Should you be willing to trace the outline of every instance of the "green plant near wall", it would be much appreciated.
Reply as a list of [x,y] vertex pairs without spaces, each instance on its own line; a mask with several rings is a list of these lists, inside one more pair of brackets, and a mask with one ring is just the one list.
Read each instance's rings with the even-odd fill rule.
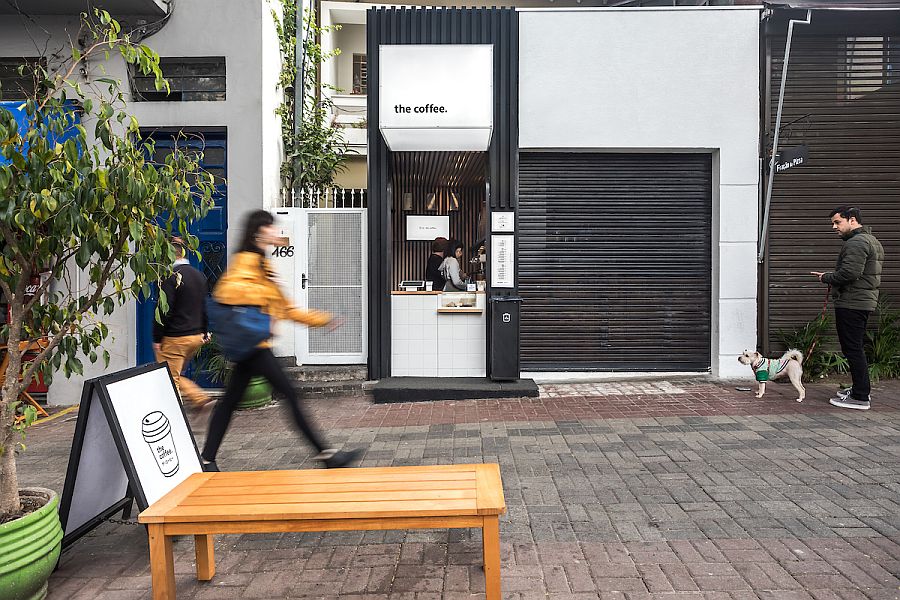
[[804,377],[807,381],[813,381],[835,373],[841,373],[846,372],[848,366],[845,358],[840,354],[830,350],[834,343],[832,320],[828,314],[823,314],[793,330],[787,331],[778,330],[777,336],[780,342],[786,347],[799,349],[805,358],[803,363]]
[[303,108],[300,126],[295,126],[295,91],[300,76],[296,68],[297,12],[298,8],[296,0],[270,0],[277,3],[279,9],[271,10],[279,42],[282,64],[277,88],[284,96],[275,113],[280,117],[284,152],[281,171],[283,197],[288,197],[293,188],[324,189],[335,186],[335,176],[344,169],[347,156],[353,153],[344,138],[342,128],[332,123],[333,101],[322,91],[340,91],[332,86],[320,83],[321,66],[328,60],[340,54],[340,48],[330,52],[323,51],[320,42],[321,34],[341,29],[339,25],[324,27],[318,26],[315,11],[306,10],[301,23],[305,30],[303,46],[304,65],[302,87]]
[[[778,331],[778,340],[787,347],[797,348],[807,357],[804,362],[804,377],[810,380],[820,379],[829,375],[849,372],[849,366],[847,360],[841,353],[830,350],[835,344],[831,316],[826,314],[818,317],[789,332]],[[866,334],[865,350],[869,367],[870,378],[874,381],[886,378],[900,378],[900,312],[884,294],[877,307],[875,323],[871,322]]]
[[875,327],[867,330],[866,351],[871,379],[875,381],[884,378],[893,378],[900,377],[900,311],[895,308],[886,296],[882,295],[879,302]]

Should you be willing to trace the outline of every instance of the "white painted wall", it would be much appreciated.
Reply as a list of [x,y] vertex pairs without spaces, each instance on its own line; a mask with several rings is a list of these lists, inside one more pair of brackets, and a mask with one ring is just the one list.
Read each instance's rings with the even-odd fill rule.
[[[174,15],[160,32],[145,41],[163,57],[226,56],[227,100],[219,102],[131,102],[128,109],[143,127],[226,128],[228,136],[228,244],[231,251],[238,243],[244,216],[252,210],[278,205],[280,152],[280,126],[273,112],[278,100],[276,89],[280,58],[267,0],[193,0],[179,3]],[[4,16],[0,21],[0,56],[36,56],[45,46],[52,51],[68,47],[68,38],[78,31],[78,17],[42,17],[33,22],[13,16]],[[105,320],[110,329],[110,337],[105,345],[111,355],[110,368],[104,369],[102,364],[86,365],[85,376],[90,377],[134,366],[136,362],[136,304],[130,301]],[[60,376],[51,387],[48,399],[54,405],[74,404],[80,402],[81,378],[66,380]],[[110,76],[125,81],[125,68],[121,60],[114,57],[104,67]],[[92,65],[92,72],[99,76],[99,65]]]
[[755,259],[758,227],[759,67],[759,10],[748,7],[713,8],[536,10],[520,12],[519,145],[523,150],[534,149],[614,151],[696,151],[713,153],[714,182],[712,373],[719,378],[747,377],[750,372],[735,361],[742,349],[754,347],[757,337],[757,269]]

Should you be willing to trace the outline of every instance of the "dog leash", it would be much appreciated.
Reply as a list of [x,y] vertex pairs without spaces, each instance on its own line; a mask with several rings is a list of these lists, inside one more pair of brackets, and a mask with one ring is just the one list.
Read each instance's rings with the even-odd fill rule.
[[[823,319],[826,313],[831,290],[832,289],[831,285],[828,285],[825,296],[821,313],[820,312],[819,319]],[[804,359],[804,363],[808,360],[815,348],[819,340],[819,337],[817,333]]]

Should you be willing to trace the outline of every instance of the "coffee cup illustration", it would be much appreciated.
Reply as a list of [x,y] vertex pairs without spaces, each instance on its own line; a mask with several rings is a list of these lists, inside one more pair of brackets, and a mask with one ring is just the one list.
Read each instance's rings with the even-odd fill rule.
[[176,448],[172,434],[171,425],[168,418],[160,411],[153,411],[145,416],[142,421],[142,432],[144,440],[148,443],[161,473],[166,477],[171,477],[179,470],[179,461]]

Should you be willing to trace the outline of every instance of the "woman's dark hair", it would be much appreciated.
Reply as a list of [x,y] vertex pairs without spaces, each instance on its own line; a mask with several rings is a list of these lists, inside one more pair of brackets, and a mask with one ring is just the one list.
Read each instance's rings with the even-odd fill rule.
[[238,252],[254,252],[263,256],[264,252],[257,246],[255,239],[260,228],[274,224],[274,217],[268,211],[262,210],[258,210],[249,214],[246,219],[243,236],[240,244],[238,248]]
[[456,250],[464,246],[457,240],[451,240],[447,242],[446,248],[445,257],[452,257],[456,258]]

